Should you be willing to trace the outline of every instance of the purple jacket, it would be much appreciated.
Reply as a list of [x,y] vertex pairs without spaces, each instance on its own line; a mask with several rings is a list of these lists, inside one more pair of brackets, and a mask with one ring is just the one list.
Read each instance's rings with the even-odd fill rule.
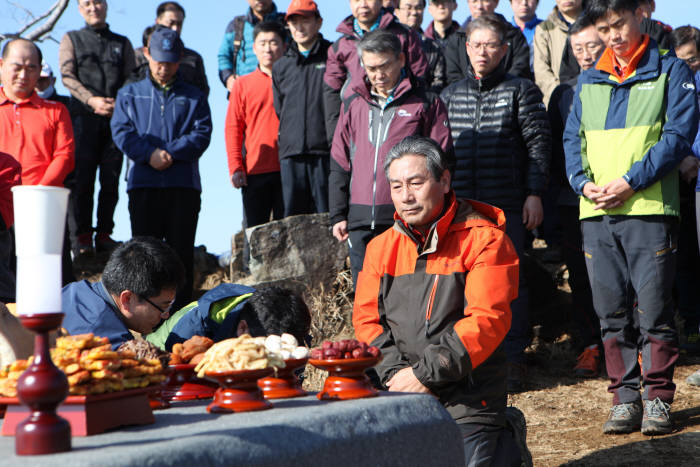
[[368,82],[352,88],[353,94],[343,103],[331,150],[329,185],[329,197],[330,215],[333,224],[344,220],[348,220],[348,230],[363,226],[388,225],[393,223],[394,206],[391,199],[389,185],[383,171],[385,157],[389,150],[408,135],[420,135],[430,137],[438,143],[449,155],[453,156],[452,139],[446,108],[438,95],[425,90],[423,84],[406,75],[400,82],[395,91],[393,100],[382,109],[371,97]]
[[[335,30],[342,35],[339,39],[335,41],[328,51],[328,56],[324,78],[324,99],[327,135],[333,135],[338,119],[342,97],[343,101],[353,93],[349,90],[354,86],[363,84],[366,75],[358,57],[356,46],[360,38],[353,29],[354,17],[351,15],[344,19]],[[421,40],[418,34],[400,23],[392,13],[382,10],[379,24],[379,28],[392,32],[400,39],[406,60],[407,67],[415,77],[426,80],[429,73],[429,66],[428,61],[423,51]]]

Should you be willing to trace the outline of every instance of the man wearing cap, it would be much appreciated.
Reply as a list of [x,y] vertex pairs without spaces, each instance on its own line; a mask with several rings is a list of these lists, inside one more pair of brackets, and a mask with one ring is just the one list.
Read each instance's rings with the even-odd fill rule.
[[144,54],[149,63],[149,76],[141,81],[129,84],[119,91],[111,123],[112,135],[116,144],[133,162],[128,175],[129,209],[133,236],[151,236],[163,240],[175,250],[185,266],[185,285],[178,290],[175,306],[179,308],[189,302],[193,284],[193,248],[200,207],[201,186],[198,161],[209,144],[212,129],[210,111],[205,95],[201,90],[183,81],[177,74],[184,47],[177,33],[170,29],[162,28],[153,32],[149,44]]
[[[112,141],[109,124],[114,108],[114,99],[134,67],[134,57],[133,46],[126,37],[112,32],[106,22],[107,0],[78,0],[79,12],[87,24],[83,29],[66,32],[59,45],[59,61],[63,84],[71,93],[71,112],[76,135],[75,188],[70,192],[77,225],[77,240],[73,250],[80,255],[111,251],[118,243],[111,238],[114,225],[113,218],[118,199],[118,187],[123,157]],[[95,179],[99,168],[100,189],[97,205],[97,223],[93,229],[93,207]],[[93,231],[96,232],[93,247]]]
[[[130,82],[139,81],[148,76],[149,66],[144,54],[147,44],[147,39],[156,27],[164,27],[172,29],[181,35],[185,16],[185,10],[179,3],[172,1],[166,1],[158,5],[156,12],[155,26],[150,26],[144,34],[144,45],[134,50],[136,65],[128,81]],[[209,87],[204,67],[203,60],[200,54],[193,50],[185,47],[183,57],[180,63],[179,72],[185,82],[189,83],[199,88],[208,96],[209,92]]]
[[[16,39],[7,43],[3,49],[0,64],[0,80],[2,84],[0,91],[0,152],[10,154],[18,160],[22,168],[22,184],[27,185],[37,185],[62,186],[67,175],[74,167],[74,144],[73,129],[67,107],[61,103],[41,98],[36,91],[42,70],[42,55],[38,47],[30,41],[22,39]],[[66,249],[63,256],[63,278],[65,283],[73,279],[70,251]]]
[[325,126],[322,90],[327,53],[331,43],[323,38],[319,31],[323,22],[316,3],[312,0],[293,0],[287,10],[286,21],[293,40],[284,55],[272,67],[273,92],[275,111],[279,119],[279,148],[280,170],[285,217],[298,214],[328,212],[328,180],[330,148]]

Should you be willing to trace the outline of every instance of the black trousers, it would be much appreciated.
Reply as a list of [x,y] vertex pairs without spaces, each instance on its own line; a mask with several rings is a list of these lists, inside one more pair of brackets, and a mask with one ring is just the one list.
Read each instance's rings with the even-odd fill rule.
[[329,156],[311,155],[299,155],[285,158],[280,161],[280,171],[284,202],[284,217],[295,215],[328,212],[328,192]]
[[[70,183],[71,193],[70,201],[73,206],[69,213],[75,216],[75,220],[68,223],[74,223],[77,235],[90,233],[94,230],[101,233],[111,234],[114,226],[113,218],[118,199],[118,185],[123,159],[123,155],[114,144],[112,140],[109,119],[97,115],[81,114],[73,117],[73,126],[76,145],[75,156],[75,169]],[[97,209],[97,222],[95,230],[92,222],[93,204],[95,181],[98,169],[100,186]]]
[[246,227],[252,227],[269,222],[271,213],[273,220],[283,219],[284,207],[280,174],[278,171],[269,173],[247,176],[247,186],[242,187],[242,196]]
[[573,318],[575,329],[581,340],[581,344],[585,347],[600,343],[600,322],[594,310],[591,288],[585,261],[585,257],[582,248],[583,242],[579,217],[579,206],[563,206],[559,207],[559,217],[562,229],[562,255],[569,273],[568,282],[572,292]]
[[200,191],[189,188],[138,188],[128,191],[132,236],[151,236],[165,241],[178,255],[182,261],[185,271],[185,284],[177,293],[172,309],[177,310],[190,302],[192,294],[193,279],[194,245],[196,231],[201,203]]
[[362,271],[367,244],[375,237],[392,227],[391,223],[387,225],[376,225],[373,231],[369,226],[352,229],[348,231],[349,236],[348,240],[349,244],[349,254],[353,283],[356,287],[359,272]]

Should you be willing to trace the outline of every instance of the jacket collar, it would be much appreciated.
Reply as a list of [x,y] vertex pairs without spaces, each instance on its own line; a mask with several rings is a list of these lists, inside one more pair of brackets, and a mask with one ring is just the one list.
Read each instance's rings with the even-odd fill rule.
[[105,25],[100,27],[95,27],[91,26],[86,23],[84,29],[95,33],[101,35],[106,33],[110,31],[109,23],[105,23]]
[[[403,74],[394,90],[393,95],[392,102],[396,101],[404,95],[410,92],[415,87],[411,79],[410,73],[403,73]],[[361,86],[359,83],[354,85],[353,91],[369,102],[374,102],[371,93],[371,86],[365,75]]]
[[[277,8],[275,3],[273,1],[271,11],[264,16],[263,21],[275,21],[277,16]],[[246,15],[246,21],[252,25],[256,25],[260,21],[257,17],[253,12],[252,8],[249,8]]]
[[561,30],[568,33],[569,27],[564,21],[557,6],[555,6],[550,13],[546,19],[553,24]]
[[494,226],[505,233],[506,217],[502,210],[488,204],[466,199],[457,199],[454,190],[450,190],[445,199],[447,207],[441,216],[431,227],[425,238],[425,243],[421,245],[411,227],[404,223],[404,221],[394,212],[394,229],[407,236],[419,246],[419,255],[428,254],[436,252],[440,241],[450,231],[457,231],[479,226]]
[[489,90],[495,87],[503,81],[506,74],[506,71],[502,60],[495,70],[491,73],[483,78],[477,79],[471,66],[468,67],[467,80],[470,84],[470,85],[479,88],[479,85],[482,90]]
[[316,41],[312,47],[309,51],[308,56],[306,57],[299,51],[298,44],[292,40],[286,52],[286,55],[302,60],[305,58],[314,56],[318,53],[324,39],[323,34],[319,33]]
[[431,39],[436,40],[447,40],[452,34],[460,29],[460,24],[453,20],[451,25],[446,31],[445,38],[439,38],[434,28],[434,22],[433,20],[425,30],[425,36]]
[[[624,84],[633,83],[637,81],[652,79],[659,76],[661,68],[661,59],[662,55],[660,52],[657,44],[653,39],[649,38],[649,43],[641,57],[634,72],[624,80]],[[591,80],[595,83],[608,83],[621,84],[618,78],[606,71],[599,69],[598,64],[593,68],[583,73],[588,73]],[[598,61],[600,62],[606,56],[607,49]]]
[[[356,38],[359,38],[354,29],[354,22],[355,20],[354,16],[350,15],[343,20],[339,25],[336,30],[338,33],[349,36],[352,36]],[[380,12],[379,21],[379,28],[384,29],[393,23],[396,19],[394,15],[390,12],[382,8]]]
[[[35,90],[28,98],[15,104],[22,105],[28,104],[36,107],[40,107],[42,100],[42,98],[38,96]],[[16,103],[9,99],[4,92],[4,88],[0,85],[0,105],[10,102],[14,104]]]

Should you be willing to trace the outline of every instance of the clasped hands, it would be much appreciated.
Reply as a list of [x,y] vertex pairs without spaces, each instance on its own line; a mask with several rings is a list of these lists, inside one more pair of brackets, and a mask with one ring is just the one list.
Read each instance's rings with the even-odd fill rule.
[[601,187],[592,182],[586,183],[583,188],[583,195],[595,203],[594,210],[604,209],[612,209],[622,206],[624,202],[632,196],[635,192],[626,180],[620,177],[613,180]]
[[172,156],[166,151],[157,147],[151,154],[149,160],[149,165],[156,170],[161,171],[165,170],[171,166],[173,162]]

